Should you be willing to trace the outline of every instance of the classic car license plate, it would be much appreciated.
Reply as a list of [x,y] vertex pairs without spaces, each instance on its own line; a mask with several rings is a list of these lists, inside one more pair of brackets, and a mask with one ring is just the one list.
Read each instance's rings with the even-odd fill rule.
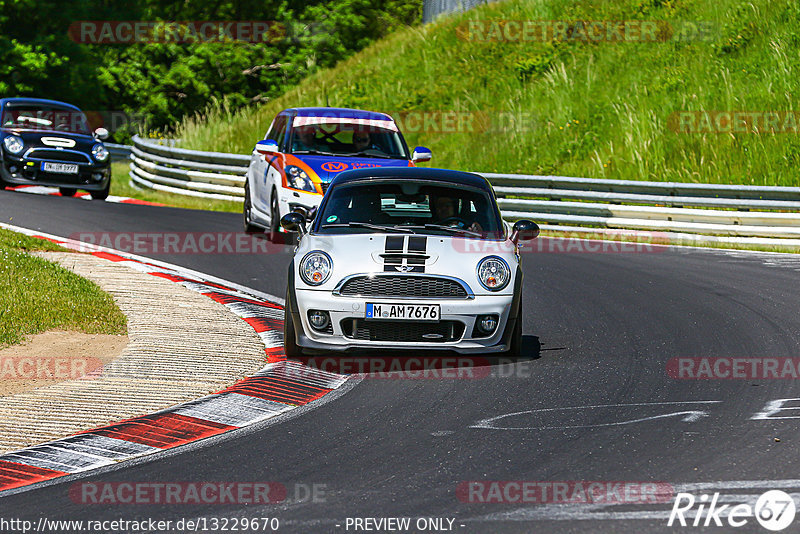
[[78,165],[76,164],[57,163],[51,162],[42,162],[42,170],[48,172],[63,174],[77,174],[79,169]]
[[436,304],[431,305],[415,304],[388,304],[366,303],[366,319],[425,321],[440,321],[440,305]]

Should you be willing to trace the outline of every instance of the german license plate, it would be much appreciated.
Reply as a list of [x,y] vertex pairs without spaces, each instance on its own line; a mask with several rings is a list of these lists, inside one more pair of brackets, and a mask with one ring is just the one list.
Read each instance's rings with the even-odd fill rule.
[[440,305],[436,304],[388,304],[366,303],[366,319],[385,320],[431,321],[435,322],[440,320]]
[[77,164],[58,163],[50,162],[42,162],[42,171],[49,172],[61,174],[77,174],[79,169]]

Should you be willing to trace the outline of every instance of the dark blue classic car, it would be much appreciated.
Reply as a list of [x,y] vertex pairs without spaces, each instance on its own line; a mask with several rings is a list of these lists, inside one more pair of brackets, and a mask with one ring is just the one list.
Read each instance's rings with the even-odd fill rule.
[[70,104],[49,100],[29,98],[0,98],[0,187],[7,185],[37,185],[58,187],[63,196],[72,196],[80,189],[88,191],[94,199],[104,200],[108,197],[111,177],[109,153],[101,140],[108,138],[108,132],[101,127],[92,133],[85,115],[80,109]]

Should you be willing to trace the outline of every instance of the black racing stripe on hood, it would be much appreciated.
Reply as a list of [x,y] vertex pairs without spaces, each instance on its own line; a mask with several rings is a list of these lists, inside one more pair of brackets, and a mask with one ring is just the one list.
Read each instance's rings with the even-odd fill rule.
[[406,272],[425,273],[426,250],[427,238],[422,236],[387,236],[386,239],[384,259],[384,272]]
[[404,249],[405,236],[387,236],[385,243],[385,252],[398,252],[402,253]]
[[421,236],[410,236],[408,240],[408,253],[426,253],[427,237]]

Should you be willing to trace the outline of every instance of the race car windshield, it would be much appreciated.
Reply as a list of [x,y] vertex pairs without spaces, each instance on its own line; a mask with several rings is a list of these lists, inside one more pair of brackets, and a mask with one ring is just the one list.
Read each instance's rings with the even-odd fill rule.
[[84,112],[64,107],[41,105],[6,103],[0,122],[3,128],[10,128],[24,130],[35,130],[52,131],[88,135],[92,135]]
[[406,148],[398,132],[391,129],[372,125],[365,125],[344,123],[330,124],[316,124],[312,123],[294,127],[290,139],[290,145],[291,153],[298,154],[347,156],[356,157],[386,159],[409,159]]
[[437,183],[416,184],[410,183],[370,183],[342,184],[330,192],[318,217],[316,232],[324,234],[350,234],[376,232],[376,227],[418,233],[492,239],[500,239],[503,234],[503,226],[494,201],[486,191],[451,184]]

